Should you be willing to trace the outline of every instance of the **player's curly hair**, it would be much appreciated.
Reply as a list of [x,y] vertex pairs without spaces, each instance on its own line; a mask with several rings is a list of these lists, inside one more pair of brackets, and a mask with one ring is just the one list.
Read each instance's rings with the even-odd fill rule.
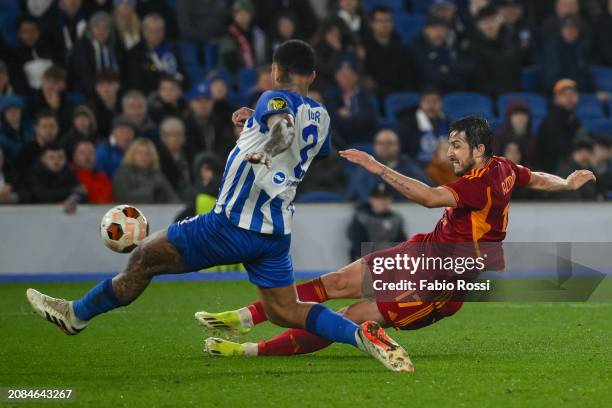
[[465,137],[470,149],[476,148],[477,146],[481,144],[485,146],[485,156],[490,157],[492,154],[492,130],[488,122],[485,118],[477,116],[467,116],[451,123],[449,135],[454,132],[465,132]]
[[300,40],[288,40],[279,46],[274,53],[273,58],[273,62],[279,66],[283,73],[281,80],[288,83],[292,74],[304,76],[308,76],[315,70],[316,60],[314,50],[310,44]]

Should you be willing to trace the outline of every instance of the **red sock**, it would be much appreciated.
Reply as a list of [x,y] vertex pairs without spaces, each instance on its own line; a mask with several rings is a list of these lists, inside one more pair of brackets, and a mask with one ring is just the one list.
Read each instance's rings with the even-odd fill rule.
[[[310,281],[297,285],[297,293],[299,301],[322,303],[329,299],[326,291],[320,277]],[[254,325],[256,325],[267,320],[263,307],[260,301],[258,301],[246,307],[251,313]]]
[[258,356],[286,356],[298,354],[305,354],[314,352],[330,346],[331,342],[323,338],[300,329],[290,329],[271,339],[267,340],[263,340],[258,343]]

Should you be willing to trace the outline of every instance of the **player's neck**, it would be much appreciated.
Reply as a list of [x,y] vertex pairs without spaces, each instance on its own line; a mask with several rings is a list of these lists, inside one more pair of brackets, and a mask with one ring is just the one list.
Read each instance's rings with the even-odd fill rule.
[[473,169],[477,169],[485,167],[491,158],[492,157],[485,157],[481,158],[476,158],[475,161],[474,166],[471,168]]

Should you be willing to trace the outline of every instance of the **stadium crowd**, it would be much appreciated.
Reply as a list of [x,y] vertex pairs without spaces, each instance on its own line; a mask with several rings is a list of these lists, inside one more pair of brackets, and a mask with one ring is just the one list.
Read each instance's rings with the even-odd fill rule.
[[[332,136],[335,150],[353,146],[369,151],[390,167],[433,186],[455,179],[445,155],[447,146],[445,139],[450,121],[466,114],[485,115],[495,128],[495,153],[519,163],[565,176],[575,169],[591,168],[598,176],[598,183],[557,198],[601,200],[611,198],[612,82],[608,76],[612,68],[612,0],[319,0],[18,0],[0,4],[3,27],[0,47],[0,203],[62,203],[69,212],[79,203],[193,203],[198,193],[216,195],[225,159],[240,131],[231,124],[231,113],[239,106],[253,106],[260,94],[272,87],[269,69],[274,48],[290,37],[311,41],[318,56],[318,75],[310,96],[324,103],[332,116]],[[314,163],[299,189],[298,201],[367,201],[372,196],[404,197],[381,190],[376,177],[348,165],[335,153]],[[520,198],[548,198],[526,192]]]

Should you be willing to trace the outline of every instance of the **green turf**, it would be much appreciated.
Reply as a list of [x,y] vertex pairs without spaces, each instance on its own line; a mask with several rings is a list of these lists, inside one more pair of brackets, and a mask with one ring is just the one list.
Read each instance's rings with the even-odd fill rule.
[[[412,375],[390,373],[368,356],[347,346],[337,345],[317,354],[290,358],[208,358],[202,352],[203,335],[191,316],[197,309],[222,310],[242,306],[256,295],[254,288],[243,282],[154,283],[132,306],[98,317],[87,330],[75,337],[65,336],[33,314],[25,300],[23,284],[0,284],[0,387],[59,387],[75,389],[75,401],[69,406],[147,406],[254,407],[393,406],[410,407],[433,406],[591,406],[595,407],[612,406],[612,303],[469,303],[455,316],[419,331],[390,333],[411,352],[417,371]],[[49,294],[71,298],[81,295],[90,284],[40,284],[35,287]],[[276,333],[280,330],[266,322],[247,337],[250,341]]]

